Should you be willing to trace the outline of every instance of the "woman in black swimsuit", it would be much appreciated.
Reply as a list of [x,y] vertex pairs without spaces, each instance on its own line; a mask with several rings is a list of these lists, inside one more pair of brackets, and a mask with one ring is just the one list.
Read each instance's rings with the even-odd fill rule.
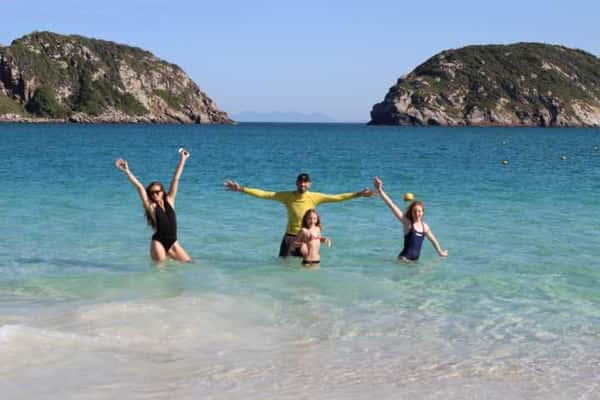
[[164,261],[167,257],[184,262],[191,262],[190,257],[177,240],[177,235],[176,218],[174,208],[175,200],[178,188],[179,179],[182,173],[186,161],[190,154],[184,149],[180,149],[180,159],[167,194],[160,182],[152,182],[145,188],[141,183],[132,173],[128,166],[127,161],[120,158],[115,161],[117,168],[124,172],[131,183],[135,186],[142,201],[148,223],[153,229],[155,233],[152,237],[150,252],[152,260],[159,262]]

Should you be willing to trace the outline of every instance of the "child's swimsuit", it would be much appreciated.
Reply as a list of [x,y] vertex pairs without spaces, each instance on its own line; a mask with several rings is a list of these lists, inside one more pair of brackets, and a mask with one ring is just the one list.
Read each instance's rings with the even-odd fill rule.
[[[411,225],[410,231],[405,235],[404,240],[404,247],[399,256],[405,258],[409,260],[415,261],[419,258],[422,245],[425,236],[424,232],[417,232],[413,225]],[[423,224],[423,229],[425,229],[424,226]]]
[[[302,265],[315,265],[320,264],[320,260],[312,260],[304,259],[303,258]],[[318,236],[313,235],[313,233],[309,231],[309,234],[308,241],[315,240],[319,240],[319,242],[322,238],[320,235]]]
[[308,241],[315,240],[321,240],[321,236],[314,236],[309,230],[309,234]]
[[305,259],[302,261],[302,265],[315,265],[320,264],[320,260],[309,260]]
[[156,205],[155,209],[156,227],[156,233],[152,236],[152,240],[155,240],[161,243],[167,252],[177,240],[177,234],[176,217],[175,212],[168,201],[164,201],[165,207],[164,211],[160,206]]

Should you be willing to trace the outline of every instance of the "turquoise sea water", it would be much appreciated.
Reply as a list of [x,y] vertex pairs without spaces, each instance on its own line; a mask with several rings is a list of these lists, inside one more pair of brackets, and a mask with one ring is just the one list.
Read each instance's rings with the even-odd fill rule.
[[[237,126],[156,126],[0,125],[0,176],[3,187],[0,202],[0,389],[6,399],[149,399],[382,398],[600,399],[600,129],[406,128],[335,124],[241,124]],[[222,181],[232,178],[247,186],[276,190],[293,190],[296,174],[307,171],[313,179],[312,191],[331,193],[355,191],[372,184],[373,175],[381,175],[388,193],[400,206],[403,193],[409,191],[425,201],[425,218],[450,257],[440,260],[427,242],[418,265],[405,266],[394,261],[402,246],[402,228],[378,197],[320,206],[324,234],[334,239],[332,248],[322,248],[322,268],[306,271],[297,260],[282,261],[276,257],[286,222],[285,209],[277,203],[223,190]],[[180,242],[196,261],[189,266],[170,261],[159,269],[149,260],[150,229],[146,226],[138,195],[113,162],[123,156],[142,183],[158,179],[168,185],[183,145],[192,153],[183,174],[176,205]]]

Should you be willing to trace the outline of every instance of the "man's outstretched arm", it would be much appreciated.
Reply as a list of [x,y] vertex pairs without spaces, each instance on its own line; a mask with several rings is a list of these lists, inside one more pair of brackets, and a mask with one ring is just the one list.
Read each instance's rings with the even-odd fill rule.
[[270,200],[281,201],[283,200],[283,194],[286,192],[275,192],[241,186],[238,182],[230,180],[226,180],[224,184],[228,191],[232,191],[244,193],[258,198]]
[[360,197],[370,197],[374,196],[374,192],[368,188],[364,188],[363,190],[357,192],[353,192],[337,194],[328,194],[315,192],[311,192],[311,195],[316,203],[322,203],[339,202],[348,200]]

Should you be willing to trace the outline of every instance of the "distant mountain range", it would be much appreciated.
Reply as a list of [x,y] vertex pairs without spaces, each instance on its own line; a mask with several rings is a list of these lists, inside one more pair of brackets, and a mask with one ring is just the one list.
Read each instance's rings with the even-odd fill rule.
[[294,122],[317,123],[330,123],[339,122],[331,117],[324,114],[318,113],[281,112],[279,111],[267,112],[246,111],[231,115],[232,119],[238,122]]

